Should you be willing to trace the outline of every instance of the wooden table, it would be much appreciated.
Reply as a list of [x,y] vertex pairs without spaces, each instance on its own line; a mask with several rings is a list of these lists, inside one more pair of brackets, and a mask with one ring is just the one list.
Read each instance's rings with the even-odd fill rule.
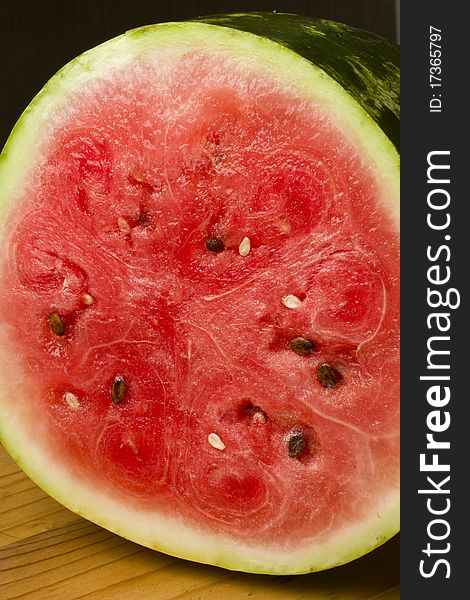
[[79,517],[55,502],[26,477],[0,446],[0,600],[20,599],[25,600],[177,600],[329,600],[397,600],[399,596],[399,541],[397,537],[370,554],[348,565],[323,572],[300,576],[272,576],[243,574],[173,558],[147,549],[123,539]]

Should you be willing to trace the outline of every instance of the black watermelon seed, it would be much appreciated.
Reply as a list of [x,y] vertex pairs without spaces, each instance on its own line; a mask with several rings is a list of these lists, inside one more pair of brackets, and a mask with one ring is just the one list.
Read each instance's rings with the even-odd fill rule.
[[303,337],[296,337],[290,341],[289,346],[292,351],[300,355],[305,356],[309,355],[313,353],[315,349],[315,343],[311,339]]
[[211,237],[206,240],[205,244],[206,248],[207,249],[212,252],[217,253],[223,251],[225,247],[223,242],[220,238],[216,237]]
[[302,455],[305,450],[307,445],[307,441],[305,436],[301,430],[297,429],[293,429],[287,433],[284,439],[287,447],[289,457],[294,459],[298,459]]
[[151,220],[149,211],[148,211],[144,209],[140,209],[137,213],[137,215],[136,220],[138,225],[146,226],[149,225]]
[[127,388],[127,384],[122,376],[116,376],[113,382],[112,387],[112,400],[114,404],[120,403],[124,398],[126,394]]
[[342,374],[334,367],[327,363],[323,363],[318,367],[317,374],[317,379],[324,388],[331,389],[335,387],[340,383],[343,378]]
[[64,336],[65,331],[65,327],[64,320],[58,312],[53,312],[49,314],[48,319],[49,326],[53,334],[59,337]]

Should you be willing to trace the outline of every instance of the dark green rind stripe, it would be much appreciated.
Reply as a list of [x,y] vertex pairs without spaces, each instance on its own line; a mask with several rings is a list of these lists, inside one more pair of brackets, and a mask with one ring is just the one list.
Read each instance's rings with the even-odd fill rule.
[[399,58],[399,46],[377,35],[335,22],[290,14],[254,12],[243,14],[205,16],[195,20],[237,29],[268,38],[292,50],[323,70],[336,81],[354,98],[379,126],[399,152],[400,83]]

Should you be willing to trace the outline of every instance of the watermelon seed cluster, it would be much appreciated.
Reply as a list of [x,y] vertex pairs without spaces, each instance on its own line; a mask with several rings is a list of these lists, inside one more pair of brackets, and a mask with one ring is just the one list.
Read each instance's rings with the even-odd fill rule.
[[254,405],[252,402],[248,402],[243,406],[242,411],[242,415],[249,418],[253,423],[258,424],[265,424],[267,421],[267,415],[258,405]]
[[[342,381],[343,377],[337,368],[328,363],[322,363],[317,367],[316,377],[321,386],[327,389],[333,389]],[[289,343],[289,349],[301,356],[309,356],[315,351],[316,345],[314,341],[309,338],[301,336],[292,339]]]
[[[221,252],[225,249],[225,245],[222,239],[215,237],[210,237],[206,240],[205,245],[206,249],[212,252],[217,253]],[[239,254],[244,257],[250,253],[251,249],[251,242],[250,238],[245,236],[240,243],[238,249]]]

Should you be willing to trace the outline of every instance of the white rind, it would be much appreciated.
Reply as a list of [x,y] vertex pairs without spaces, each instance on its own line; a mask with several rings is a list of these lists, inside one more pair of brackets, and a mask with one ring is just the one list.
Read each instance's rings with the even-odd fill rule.
[[257,573],[284,574],[298,574],[322,570],[343,564],[366,553],[396,534],[399,517],[398,497],[396,491],[384,498],[377,508],[377,514],[371,514],[368,520],[343,529],[327,541],[316,544],[314,539],[309,545],[302,545],[296,552],[282,547],[282,539],[279,547],[267,549],[261,545],[236,542],[223,535],[207,534],[187,525],[181,520],[161,516],[155,512],[137,512],[115,498],[104,494],[95,486],[81,482],[59,464],[52,465],[50,460],[40,447],[35,447],[21,429],[21,419],[0,413],[4,426],[16,433],[15,441],[4,439],[6,448],[31,479],[67,508],[117,534],[148,547],[182,558],[219,566],[229,569]]
[[[190,52],[194,46],[218,52],[249,68],[260,69],[283,89],[288,88],[321,107],[347,136],[380,182],[382,195],[379,199],[398,229],[399,209],[399,158],[392,144],[374,122],[344,90],[323,72],[295,53],[267,39],[231,29],[202,23],[171,23],[142,28],[120,36],[84,54],[67,65],[45,86],[26,110],[13,131],[0,158],[0,224],[0,250],[6,243],[8,215],[14,213],[16,201],[21,195],[28,173],[40,156],[42,143],[53,135],[57,117],[67,110],[67,102],[76,92],[90,84],[98,74],[105,78],[111,67],[131,64],[135,56],[148,53],[153,56],[157,68],[166,52]],[[327,568],[344,563],[373,549],[398,531],[399,509],[398,488],[383,498],[375,513],[366,520],[346,528],[319,544],[314,540],[294,551],[280,547],[267,549],[261,545],[233,542],[222,535],[208,534],[175,519],[164,518],[153,512],[136,512],[117,499],[82,481],[59,463],[53,464],[49,455],[37,441],[42,435],[31,435],[32,417],[13,407],[25,405],[16,400],[33,393],[22,376],[18,357],[3,355],[0,355],[0,381],[2,392],[0,400],[0,436],[7,450],[32,479],[66,507],[114,532],[145,545],[179,557],[250,572],[275,573],[303,573]]]

